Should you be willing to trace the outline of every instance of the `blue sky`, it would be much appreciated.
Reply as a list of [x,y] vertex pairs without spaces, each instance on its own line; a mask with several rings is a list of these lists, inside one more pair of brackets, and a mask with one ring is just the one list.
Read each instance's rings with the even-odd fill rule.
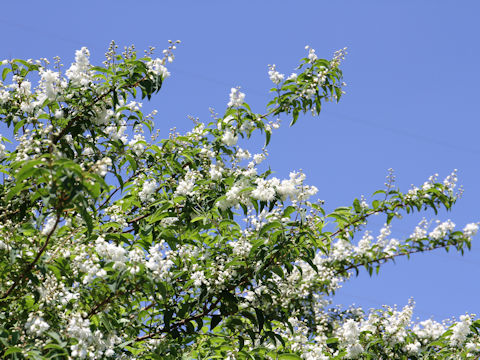
[[[304,169],[309,183],[319,188],[319,197],[325,200],[328,209],[350,204],[355,197],[370,194],[382,187],[389,167],[395,170],[398,186],[407,191],[411,184],[420,185],[432,174],[439,173],[441,180],[456,168],[465,192],[452,212],[439,214],[439,220],[452,219],[460,228],[469,222],[480,221],[479,157],[480,153],[478,100],[480,79],[479,6],[477,1],[406,0],[402,1],[218,1],[85,1],[79,2],[51,1],[45,2],[23,1],[21,10],[12,2],[2,4],[1,26],[3,31],[0,58],[32,58],[60,56],[66,66],[72,61],[75,50],[87,45],[92,54],[92,62],[100,63],[112,38],[121,46],[133,44],[141,51],[152,44],[160,51],[167,46],[167,39],[182,39],[175,62],[168,67],[172,74],[159,94],[146,109],[158,108],[156,124],[166,136],[172,125],[183,131],[190,128],[189,114],[209,122],[209,106],[221,114],[225,109],[231,86],[241,86],[247,101],[257,113],[264,110],[271,84],[267,74],[267,64],[276,64],[279,71],[289,75],[305,53],[304,45],[312,46],[320,57],[330,58],[335,50],[348,46],[348,54],[343,66],[347,92],[339,104],[327,104],[319,118],[302,117],[293,128],[288,128],[288,118],[272,138],[267,164],[282,178],[292,170]],[[415,315],[423,318],[433,317],[437,320],[470,312],[480,314],[478,276],[480,272],[480,237],[476,237],[471,251],[464,256],[442,251],[420,255],[385,266],[377,277],[370,278],[364,273],[350,281],[336,296],[336,302],[346,305],[355,303],[367,308],[396,303],[403,307],[412,296],[417,304]],[[408,236],[419,218],[415,217],[394,223],[393,236]],[[380,217],[373,219],[374,229],[383,223]]]

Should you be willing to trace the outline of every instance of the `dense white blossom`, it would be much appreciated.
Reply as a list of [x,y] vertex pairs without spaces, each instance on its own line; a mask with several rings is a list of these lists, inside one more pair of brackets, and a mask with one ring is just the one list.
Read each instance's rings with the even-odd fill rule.
[[136,134],[133,139],[129,142],[129,145],[134,153],[138,156],[140,156],[143,152],[145,148],[145,143],[144,145],[145,140],[144,136],[141,134]]
[[454,230],[455,226],[455,224],[450,220],[448,220],[440,224],[435,227],[433,231],[428,234],[430,238],[438,240],[444,237],[450,232]]
[[230,146],[235,146],[238,140],[238,136],[235,136],[233,132],[233,131],[228,130],[226,131],[225,131],[222,137],[222,141],[225,145]]
[[197,174],[193,171],[192,171],[188,168],[184,178],[179,181],[175,194],[177,196],[191,196],[195,195],[195,190],[194,192],[195,185],[197,178]]
[[270,65],[269,68],[268,74],[270,79],[273,83],[278,85],[279,84],[283,81],[284,77],[284,74],[282,74],[277,71],[276,70],[276,65],[274,64],[275,65]]
[[245,94],[241,92],[240,92],[239,88],[231,88],[230,97],[229,95],[230,99],[229,102],[227,106],[230,107],[240,107],[243,103],[245,98]]
[[99,256],[108,262],[114,262],[113,268],[121,270],[125,268],[125,264],[127,260],[126,254],[126,250],[121,246],[116,245],[110,242],[106,242],[103,237],[98,237],[95,243],[95,248]]
[[272,201],[275,197],[275,193],[276,195],[275,188],[271,185],[273,185],[272,182],[261,178],[257,178],[255,182],[257,186],[255,190],[253,190],[251,194],[253,198],[263,201]]
[[467,337],[470,332],[470,327],[472,323],[472,320],[470,316],[466,315],[462,315],[461,317],[460,315],[460,321],[455,324],[452,329],[452,333],[450,337],[450,344],[453,346],[461,346],[465,341]]
[[90,53],[86,47],[82,47],[81,49],[76,51],[75,56],[75,61],[66,72],[66,75],[70,80],[73,84],[78,85],[84,86],[88,84],[91,80],[91,76],[90,71],[91,66],[89,61]]
[[148,69],[156,75],[160,75],[163,79],[165,79],[170,76],[170,73],[164,65],[164,61],[162,59],[158,58],[147,63]]
[[34,334],[36,336],[40,336],[46,331],[50,328],[50,325],[45,321],[41,315],[42,314],[38,314],[30,313],[26,323],[25,322],[25,327],[28,333]]
[[158,186],[157,182],[156,181],[152,179],[153,180],[148,180],[143,183],[142,189],[139,193],[140,200],[143,202],[148,201],[153,201],[154,197],[155,196],[153,196]]
[[102,177],[106,175],[110,166],[112,166],[112,162],[111,158],[107,157],[104,157],[96,162],[95,167],[95,172]]

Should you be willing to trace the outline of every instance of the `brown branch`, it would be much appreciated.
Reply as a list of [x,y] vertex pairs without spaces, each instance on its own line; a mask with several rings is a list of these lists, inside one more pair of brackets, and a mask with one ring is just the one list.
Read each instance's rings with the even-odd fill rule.
[[370,260],[367,264],[363,263],[352,263],[348,266],[334,273],[334,275],[339,275],[350,270],[355,269],[359,267],[365,267],[365,269],[367,265],[372,265],[378,262],[378,266],[387,261],[392,260],[398,257],[403,256],[407,256],[418,253],[436,250],[450,246],[454,246],[454,244],[445,244],[441,244],[431,247],[424,249],[416,249],[409,251],[404,251],[404,252],[392,255],[388,255],[378,258]]
[[20,284],[26,276],[33,268],[36,264],[46,249],[48,245],[52,235],[56,229],[57,226],[60,220],[60,214],[57,214],[56,220],[54,225],[52,229],[47,236],[45,242],[35,258],[27,267],[23,273],[18,277],[7,291],[0,298],[0,299],[4,299],[8,297],[13,290]]
[[218,298],[208,309],[204,306],[204,310],[200,313],[179,321],[170,326],[169,329],[164,328],[152,333],[144,335],[144,336],[137,337],[134,341],[136,342],[141,341],[152,338],[157,335],[162,333],[166,333],[169,332],[172,327],[177,328],[189,322],[203,317],[209,315],[210,312],[215,309],[219,302],[220,302],[220,298]]

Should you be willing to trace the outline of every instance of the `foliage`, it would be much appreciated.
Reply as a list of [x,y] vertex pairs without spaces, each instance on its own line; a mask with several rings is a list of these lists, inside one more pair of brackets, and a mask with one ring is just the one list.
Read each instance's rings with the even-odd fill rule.
[[[337,52],[332,60],[319,59],[311,47],[295,73],[286,78],[272,65],[269,70],[273,97],[263,115],[252,111],[239,88],[232,88],[229,105],[225,113],[206,124],[197,122],[191,132],[182,135],[172,131],[166,139],[146,138],[144,131],[152,131],[154,114],[144,115],[136,98],[149,99],[160,90],[169,74],[165,65],[172,60],[176,44],[171,42],[163,58],[152,59],[150,51],[141,59],[131,47],[118,55],[112,42],[103,66],[91,66],[87,48],[78,49],[74,63],[65,71],[60,62],[12,60],[1,63],[0,117],[13,134],[2,142],[13,142],[13,146],[0,144],[0,169],[4,174],[0,187],[0,356],[6,359],[116,358],[155,359],[398,359],[465,358],[479,355],[479,322],[467,314],[456,322],[440,324],[430,320],[414,325],[411,320],[413,302],[401,310],[386,307],[370,313],[354,308],[340,310],[331,306],[332,298],[342,283],[363,268],[371,274],[379,271],[382,264],[398,257],[441,248],[462,251],[469,248],[478,226],[470,223],[460,232],[449,220],[428,231],[428,221],[423,221],[409,238],[400,241],[389,239],[391,222],[405,214],[428,210],[451,209],[457,198],[455,172],[440,183],[433,176],[423,186],[403,192],[396,188],[391,175],[386,188],[373,194],[371,200],[355,199],[352,204],[326,214],[322,202],[310,202],[317,188],[305,184],[305,174],[293,171],[288,179],[280,180],[258,169],[267,152],[252,155],[237,145],[239,137],[250,138],[257,130],[265,135],[265,147],[278,123],[268,118],[291,117],[293,125],[301,113],[320,113],[323,102],[340,100],[343,86],[340,65],[345,51]],[[365,229],[371,215],[383,214],[387,221],[376,241],[367,230],[358,241],[358,233]],[[38,86],[32,90],[32,80],[39,79]]]

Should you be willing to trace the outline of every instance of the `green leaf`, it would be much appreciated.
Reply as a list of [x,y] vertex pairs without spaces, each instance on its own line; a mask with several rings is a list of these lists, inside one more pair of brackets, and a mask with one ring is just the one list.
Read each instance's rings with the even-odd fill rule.
[[301,357],[295,354],[291,353],[283,353],[278,355],[278,360],[301,360]]
[[11,347],[7,349],[4,354],[5,356],[8,355],[17,353],[21,353],[22,351],[22,349],[18,347]]
[[269,142],[270,144],[271,136],[271,132],[269,131],[265,131],[266,140],[265,141],[265,146],[268,146]]
[[255,311],[258,322],[258,327],[259,331],[261,331],[263,327],[265,319],[264,320],[264,316],[262,310],[255,308]]
[[221,322],[222,318],[220,315],[213,315],[210,324],[210,330],[212,330]]
[[5,81],[6,77],[8,74],[9,73],[12,71],[11,68],[5,67],[2,72],[2,81]]
[[282,228],[282,224],[278,221],[274,221],[269,223],[268,223],[262,227],[261,231],[260,229],[259,237],[261,237],[265,235],[268,231],[274,228]]
[[353,203],[354,208],[357,213],[360,213],[362,210],[359,200],[356,198]]

